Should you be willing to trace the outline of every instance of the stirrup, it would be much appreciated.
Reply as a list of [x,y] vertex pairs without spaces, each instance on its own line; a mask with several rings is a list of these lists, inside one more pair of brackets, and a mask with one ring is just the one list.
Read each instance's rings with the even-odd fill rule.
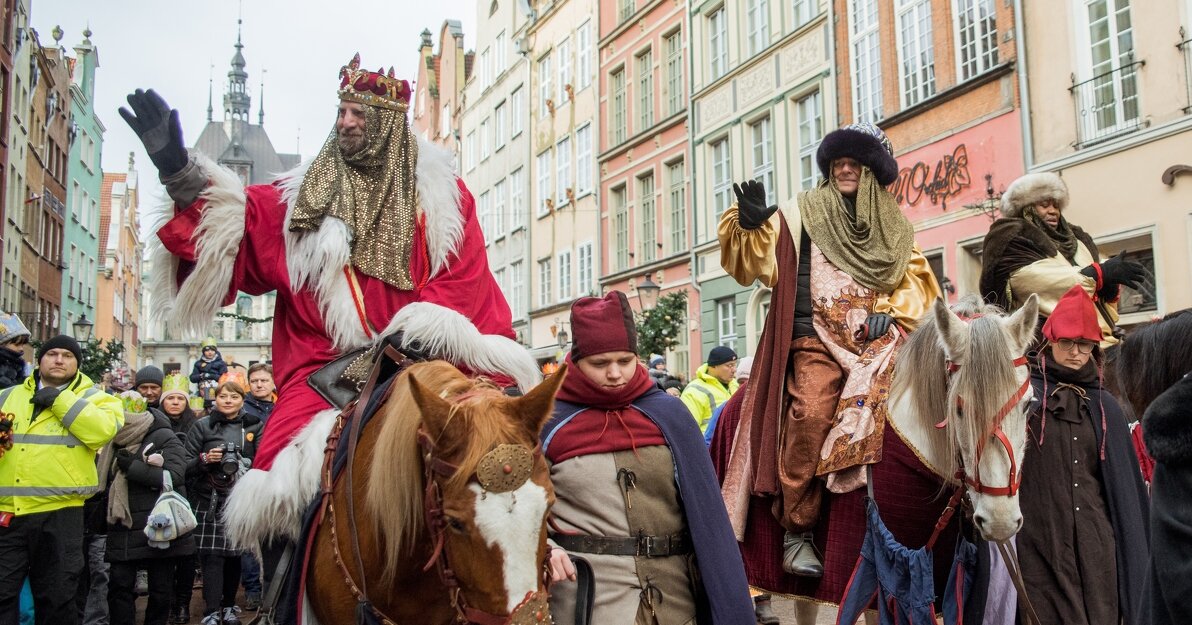
[[287,584],[296,544],[292,541],[288,541],[280,558],[276,569],[259,607],[256,616],[248,622],[248,625],[277,625],[275,614],[283,589]]

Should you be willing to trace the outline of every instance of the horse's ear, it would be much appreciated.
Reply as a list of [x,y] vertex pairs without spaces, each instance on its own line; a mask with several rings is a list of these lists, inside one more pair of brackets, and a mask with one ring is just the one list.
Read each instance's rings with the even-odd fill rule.
[[433,438],[438,438],[447,421],[452,407],[450,403],[419,382],[411,372],[407,377],[412,398],[422,415],[423,422],[428,428]]
[[1035,329],[1038,323],[1038,298],[1036,294],[1032,293],[1022,307],[1006,320],[1006,327],[1018,347],[1018,352],[1025,352],[1035,338]]
[[955,313],[950,310],[942,298],[936,298],[932,310],[939,333],[940,340],[946,356],[950,360],[956,361],[960,355],[966,353],[969,339],[969,335],[966,325]]
[[533,388],[524,396],[516,400],[515,412],[523,418],[526,425],[537,436],[545,423],[552,413],[554,399],[567,373],[567,364],[563,363],[556,372]]

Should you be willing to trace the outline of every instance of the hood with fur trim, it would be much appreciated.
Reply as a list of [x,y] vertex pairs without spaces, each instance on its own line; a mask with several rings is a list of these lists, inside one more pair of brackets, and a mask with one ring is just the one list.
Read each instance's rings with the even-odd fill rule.
[[1051,199],[1055,201],[1058,208],[1062,211],[1067,208],[1069,197],[1067,187],[1062,178],[1053,172],[1039,172],[1025,175],[1015,180],[1003,194],[1001,212],[1005,217],[1020,218],[1025,207],[1039,202],[1045,199]]
[[1144,438],[1147,449],[1155,460],[1162,463],[1187,465],[1192,462],[1192,375],[1186,375],[1156,398],[1146,410],[1142,421]]

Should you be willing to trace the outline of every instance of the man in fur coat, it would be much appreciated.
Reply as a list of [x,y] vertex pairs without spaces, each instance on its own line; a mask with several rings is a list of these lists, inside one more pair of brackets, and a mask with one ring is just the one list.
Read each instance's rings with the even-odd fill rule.
[[1062,296],[1074,285],[1080,285],[1095,301],[1102,330],[1101,348],[1105,348],[1119,341],[1114,334],[1120,285],[1137,289],[1145,282],[1146,272],[1142,266],[1118,256],[1102,262],[1092,238],[1080,228],[1069,223],[1063,213],[1069,202],[1068,190],[1062,178],[1050,171],[1025,175],[1014,181],[1003,195],[1001,210],[1003,217],[994,222],[984,240],[979,288],[985,300],[1008,310],[1016,310],[1032,294],[1038,294],[1040,317],[1047,318]]
[[454,173],[451,153],[415,137],[406,112],[411,91],[406,80],[362,69],[358,55],[340,71],[338,116],[333,130],[315,158],[269,184],[245,187],[234,173],[184,148],[178,116],[155,92],[136,90],[120,113],[141,138],[172,200],[151,244],[152,288],[167,320],[186,332],[204,332],[221,306],[231,304],[239,291],[254,295],[276,291],[273,358],[279,395],[251,471],[239,481],[228,503],[228,534],[244,546],[273,535],[296,535],[302,510],[318,489],[318,464],[292,443],[297,436],[321,449],[336,412],[306,381],[321,367],[347,353],[401,335],[396,343],[447,359],[466,371],[527,388],[540,379],[533,359],[513,339],[510,309],[490,272],[472,195]]

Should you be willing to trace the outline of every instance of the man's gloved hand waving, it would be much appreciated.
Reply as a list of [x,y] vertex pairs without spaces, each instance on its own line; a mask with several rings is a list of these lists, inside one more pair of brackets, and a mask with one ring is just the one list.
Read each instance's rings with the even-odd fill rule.
[[751,180],[738,184],[734,183],[733,190],[736,196],[738,205],[738,217],[740,226],[744,229],[751,230],[761,227],[778,209],[777,205],[766,205],[766,192],[761,181]]
[[152,89],[146,91],[138,89],[133,93],[128,95],[127,99],[132,111],[121,106],[119,113],[139,137],[148,153],[149,157],[163,178],[178,174],[188,163],[188,155],[184,145],[178,111],[173,109]]
[[30,403],[39,408],[47,408],[51,407],[61,392],[60,388],[50,386],[39,389],[30,399]]

